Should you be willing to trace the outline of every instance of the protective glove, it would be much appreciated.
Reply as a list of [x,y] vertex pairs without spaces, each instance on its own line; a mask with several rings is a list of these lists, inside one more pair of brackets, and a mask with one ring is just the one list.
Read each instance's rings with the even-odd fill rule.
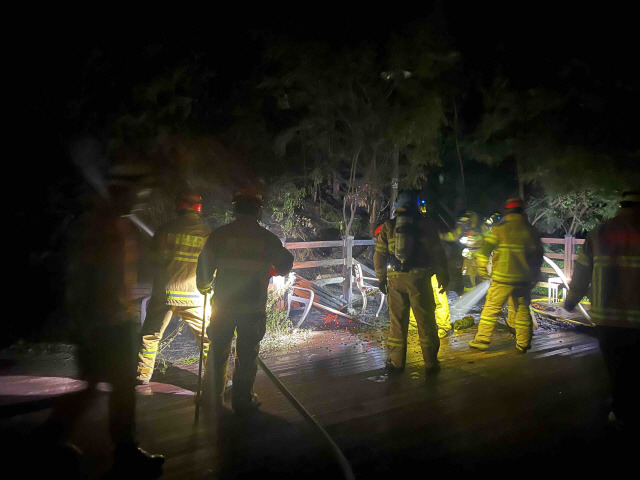
[[388,294],[388,290],[387,279],[385,278],[383,279],[379,279],[378,284],[379,289],[382,294],[386,295]]
[[490,279],[490,275],[488,273],[487,269],[483,267],[478,267],[478,273],[483,279],[488,280]]

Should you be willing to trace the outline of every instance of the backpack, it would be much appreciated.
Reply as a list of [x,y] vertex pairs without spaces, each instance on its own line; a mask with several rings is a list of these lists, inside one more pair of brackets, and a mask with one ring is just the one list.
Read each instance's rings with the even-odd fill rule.
[[395,242],[394,255],[401,265],[400,271],[408,271],[415,261],[418,251],[418,216],[403,213],[396,216],[395,221]]

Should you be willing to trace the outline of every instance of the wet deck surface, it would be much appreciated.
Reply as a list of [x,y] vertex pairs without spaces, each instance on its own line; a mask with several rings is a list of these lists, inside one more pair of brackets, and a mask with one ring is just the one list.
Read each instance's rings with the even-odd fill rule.
[[[416,336],[411,334],[407,370],[398,376],[381,376],[386,353],[373,332],[368,338],[342,330],[315,332],[292,351],[263,358],[268,366],[332,437],[350,462],[356,478],[378,478],[414,473],[424,476],[435,473],[489,473],[500,476],[542,475],[581,475],[612,466],[631,459],[605,426],[608,403],[608,383],[596,341],[586,329],[558,330],[536,329],[532,351],[518,356],[513,341],[504,330],[497,330],[489,352],[469,350],[467,343],[475,333],[475,327],[442,340],[440,356],[443,368],[436,377],[426,379]],[[167,456],[162,479],[241,478],[251,475],[276,475],[282,478],[340,478],[340,470],[323,441],[260,370],[254,387],[263,404],[259,413],[247,419],[239,419],[228,411],[218,417],[205,410],[198,425],[193,424],[197,364],[180,368],[171,367],[149,387],[139,387],[137,411],[141,447]],[[98,394],[73,430],[70,439],[85,452],[91,473],[104,473],[110,461],[105,415],[107,393]],[[2,418],[3,437],[22,440],[48,417],[49,410]],[[56,376],[52,362],[40,365],[4,364],[2,375],[29,375]],[[4,403],[26,400],[4,396]],[[58,388],[69,388],[69,383],[59,379]]]

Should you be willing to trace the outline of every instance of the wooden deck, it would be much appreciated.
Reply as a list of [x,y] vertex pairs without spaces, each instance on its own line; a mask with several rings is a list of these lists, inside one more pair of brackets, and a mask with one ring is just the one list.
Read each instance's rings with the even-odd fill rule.
[[[411,334],[407,371],[391,378],[381,375],[386,351],[373,332],[368,339],[343,330],[315,332],[293,351],[264,358],[267,365],[331,436],[347,457],[357,478],[381,478],[405,474],[480,473],[507,477],[538,474],[579,476],[633,459],[623,453],[628,444],[617,443],[604,426],[608,407],[608,383],[597,344],[588,329],[536,330],[532,350],[525,355],[518,355],[506,330],[497,330],[489,352],[470,350],[467,344],[477,330],[473,328],[442,340],[440,357],[443,369],[436,377],[426,379],[415,332]],[[259,370],[255,388],[263,404],[259,413],[247,419],[239,419],[229,412],[217,418],[205,409],[197,426],[193,422],[197,365],[170,369],[149,387],[139,387],[137,408],[141,447],[167,456],[162,479],[240,478],[265,475],[283,478],[341,478],[339,469],[327,446],[263,373]],[[110,461],[104,413],[107,393],[98,396],[73,430],[71,438],[85,453],[94,472],[104,472]],[[46,410],[2,420],[4,435],[24,435],[46,417]],[[20,373],[14,364],[11,374]]]

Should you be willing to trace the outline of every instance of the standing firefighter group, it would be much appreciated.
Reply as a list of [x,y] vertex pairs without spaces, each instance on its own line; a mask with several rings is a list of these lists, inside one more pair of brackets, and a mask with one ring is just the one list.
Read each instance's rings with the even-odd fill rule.
[[[212,232],[201,220],[202,199],[198,193],[191,191],[183,193],[177,200],[178,218],[161,226],[153,237],[149,251],[155,270],[152,295],[147,308],[148,312],[141,331],[141,343],[138,359],[137,379],[139,384],[148,384],[151,378],[158,347],[164,331],[174,314],[180,316],[201,342],[206,360],[205,378],[201,401],[206,405],[221,406],[227,380],[226,375],[234,334],[236,341],[232,396],[233,411],[241,415],[256,409],[259,403],[253,391],[260,344],[266,330],[265,310],[268,285],[272,275],[287,275],[293,266],[293,255],[283,247],[278,237],[258,224],[263,206],[262,191],[254,186],[237,191],[232,202],[236,220]],[[211,305],[211,314],[204,313],[207,302]]]
[[[469,347],[482,351],[489,348],[494,329],[504,305],[508,305],[507,326],[515,336],[517,353],[525,353],[531,348],[533,324],[530,312],[531,292],[538,280],[543,259],[543,249],[538,233],[527,220],[522,199],[513,197],[506,202],[503,216],[496,212],[490,216],[484,226],[480,225],[477,214],[467,211],[454,231],[437,234],[436,226],[425,214],[425,202],[416,192],[402,192],[395,203],[395,217],[385,223],[377,230],[374,261],[381,291],[388,295],[390,323],[387,368],[390,373],[403,371],[406,361],[408,327],[411,313],[415,316],[427,376],[439,371],[438,353],[440,340],[448,335],[449,312],[445,297],[441,300],[449,281],[446,258],[440,241],[461,241],[465,244],[463,274],[468,276],[472,286],[476,285],[476,275],[491,281],[475,338],[469,342]],[[636,430],[640,423],[640,415],[634,401],[637,373],[635,366],[640,346],[640,297],[637,290],[640,285],[640,190],[623,193],[617,214],[590,233],[578,258],[565,304],[567,310],[572,311],[587,293],[591,299],[591,316],[612,383],[612,410],[608,418],[616,427],[630,432]]]
[[441,339],[448,335],[451,329],[446,293],[450,278],[445,254],[441,241],[465,240],[463,274],[469,276],[472,287],[476,285],[476,276],[491,280],[477,335],[468,345],[484,351],[488,348],[494,328],[503,305],[508,302],[510,308],[509,325],[515,330],[517,351],[525,352],[531,347],[532,321],[529,313],[530,293],[537,280],[542,260],[543,250],[537,234],[524,215],[522,199],[510,199],[505,206],[505,217],[493,214],[482,231],[478,216],[473,212],[466,213],[454,231],[440,234],[435,223],[426,215],[425,202],[416,192],[409,191],[400,193],[395,206],[395,218],[387,221],[377,233],[374,260],[376,272],[381,290],[388,295],[390,325],[387,368],[390,372],[403,371],[406,361],[408,328],[411,312],[415,317],[427,375],[435,374],[439,370],[438,353]]
[[[115,471],[138,472],[137,479],[158,476],[165,458],[148,453],[138,447],[135,429],[135,385],[150,382],[160,340],[173,315],[179,315],[200,341],[207,361],[200,406],[221,407],[227,379],[227,368],[234,335],[236,339],[231,401],[234,412],[241,415],[254,411],[260,405],[253,390],[261,341],[265,333],[267,291],[271,276],[289,274],[294,258],[277,237],[257,223],[263,207],[262,190],[254,188],[239,190],[232,200],[236,220],[213,231],[200,218],[203,200],[197,192],[185,191],[177,200],[178,218],[160,226],[152,239],[148,253],[154,268],[153,288],[140,333],[135,330],[137,312],[132,309],[129,290],[135,283],[135,236],[126,218],[136,200],[128,183],[112,182],[108,192],[95,200],[96,208],[82,219],[70,266],[68,296],[78,347],[81,372],[91,387],[104,380],[113,385],[109,406],[110,432],[115,446]],[[468,343],[471,348],[487,351],[503,304],[509,304],[508,325],[515,334],[517,352],[524,353],[532,346],[532,321],[529,309],[531,291],[538,279],[544,251],[537,233],[527,220],[521,198],[507,200],[503,217],[496,212],[482,226],[477,215],[469,211],[453,231],[441,234],[426,210],[426,201],[412,190],[400,193],[393,216],[376,231],[374,262],[381,292],[388,295],[390,325],[386,366],[389,372],[402,372],[406,363],[408,330],[411,313],[415,318],[427,376],[438,373],[440,340],[452,331],[446,293],[450,278],[443,242],[465,240],[463,272],[474,286],[478,276],[491,281],[475,338]],[[640,192],[624,193],[617,215],[591,232],[578,259],[565,307],[573,310],[592,285],[592,314],[613,385],[613,419],[633,429],[638,425],[638,410],[631,401],[637,375],[634,367],[640,340],[640,221]],[[63,408],[51,418],[63,437],[68,419],[79,412]],[[205,315],[205,306],[210,306],[211,315]]]

